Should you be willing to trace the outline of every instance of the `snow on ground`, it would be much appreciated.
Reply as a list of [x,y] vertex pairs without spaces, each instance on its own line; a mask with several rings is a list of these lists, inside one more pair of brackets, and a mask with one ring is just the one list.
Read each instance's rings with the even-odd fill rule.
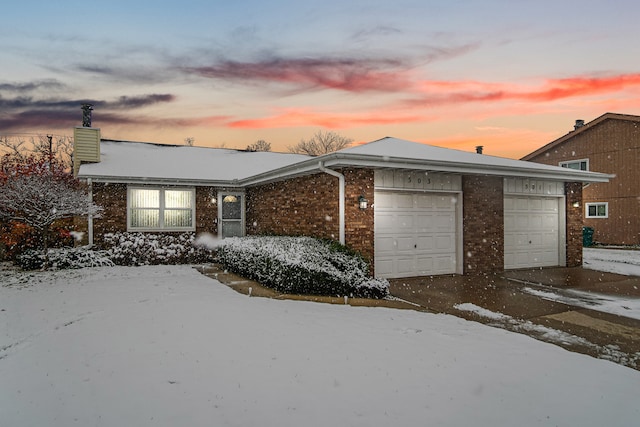
[[156,266],[131,268],[116,267],[30,274],[2,272],[0,292],[0,415],[3,425],[162,426],[320,426],[507,425],[530,426],[637,426],[640,414],[636,399],[640,384],[640,372],[619,365],[579,354],[514,333],[449,316],[412,311],[251,298],[236,292],[186,266]]
[[617,315],[636,319],[640,320],[640,298],[627,298],[614,296],[591,292],[586,292],[572,289],[554,290],[544,290],[525,287],[523,291],[547,300],[563,303],[569,305]]
[[589,269],[627,275],[640,276],[640,250],[627,250],[608,248],[583,248],[583,266]]

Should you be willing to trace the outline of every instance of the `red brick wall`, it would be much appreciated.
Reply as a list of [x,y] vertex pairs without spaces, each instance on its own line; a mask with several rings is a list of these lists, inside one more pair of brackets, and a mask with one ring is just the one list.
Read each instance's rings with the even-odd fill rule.
[[463,176],[463,260],[464,264],[463,269],[465,275],[479,275],[500,272],[504,271],[504,202],[503,177],[469,176]]
[[[284,181],[252,187],[247,190],[246,223],[246,233],[250,235],[270,234],[281,235],[304,235],[339,240],[339,183],[338,178],[325,173],[318,173],[313,175],[295,178]],[[374,215],[372,206],[374,202],[374,170],[358,169],[343,169],[338,171],[345,176],[345,241],[346,245],[360,252],[369,260],[373,260],[374,250],[373,221]],[[369,209],[359,210],[358,197],[363,194],[369,201]]]
[[[93,183],[93,199],[96,204],[103,207],[102,218],[94,218],[94,242],[99,245],[102,240],[102,235],[107,233],[122,232],[127,232],[127,184],[119,184]],[[217,235],[217,226],[216,222],[217,214],[217,204],[211,202],[217,198],[216,189],[211,187],[196,187],[196,233],[208,232]]]
[[206,232],[217,236],[218,231],[217,222],[217,190],[212,187],[196,187],[196,234]]
[[[359,251],[365,258],[371,262],[371,268],[373,274],[374,244],[374,171],[370,169],[344,169],[340,171],[345,177],[345,241],[346,245],[355,250]],[[360,210],[358,198],[362,195],[368,200],[368,208],[364,210]]]
[[253,187],[246,190],[246,235],[306,235],[339,240],[338,203],[338,178],[322,173]]
[[121,184],[93,183],[93,199],[94,203],[103,208],[102,217],[94,219],[94,242],[99,245],[102,241],[102,236],[107,233],[120,232],[126,232],[127,228],[127,184]]
[[[582,236],[583,219],[582,210],[582,183],[565,183],[565,189],[566,211],[566,261],[567,267],[576,267],[582,265],[582,249],[583,245]],[[575,202],[579,203],[579,207],[572,207]]]

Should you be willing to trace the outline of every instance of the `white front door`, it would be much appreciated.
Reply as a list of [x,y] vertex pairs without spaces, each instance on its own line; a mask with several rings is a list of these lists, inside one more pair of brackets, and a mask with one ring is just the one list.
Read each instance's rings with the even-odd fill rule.
[[218,198],[219,208],[219,236],[223,238],[230,237],[244,236],[244,211],[245,207],[244,194],[240,193],[220,193]]
[[560,218],[560,204],[561,198],[554,197],[514,196],[505,196],[504,205],[504,235],[505,244],[504,249],[505,269],[529,268],[533,267],[556,266],[560,265],[560,243],[561,239]]
[[452,274],[457,272],[457,208],[458,198],[457,194],[420,192],[375,191],[375,272],[377,277],[395,278],[427,275]]

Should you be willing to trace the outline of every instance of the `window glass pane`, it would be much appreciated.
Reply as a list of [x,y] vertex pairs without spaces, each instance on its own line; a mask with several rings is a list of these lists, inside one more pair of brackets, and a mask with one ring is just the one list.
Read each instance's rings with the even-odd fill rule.
[[241,221],[222,221],[222,238],[233,237],[237,237],[242,236]]
[[131,208],[160,208],[160,190],[145,190],[137,188],[131,189]]
[[606,216],[606,205],[602,204],[603,205],[597,205],[597,216]]
[[223,196],[222,207],[222,219],[241,219],[241,196],[237,195],[227,195]]
[[164,215],[164,226],[167,228],[177,228],[192,227],[192,213],[191,208],[187,210],[165,210]]
[[567,164],[567,166],[568,168],[573,169],[580,170],[580,164],[578,163],[571,163]]
[[192,204],[192,192],[187,190],[165,190],[165,208],[191,208]]
[[145,209],[131,209],[130,213],[131,215],[131,227],[138,228],[159,228],[159,210]]
[[587,168],[587,162],[585,161],[581,162],[580,163],[580,168],[581,170],[585,170],[586,172]]

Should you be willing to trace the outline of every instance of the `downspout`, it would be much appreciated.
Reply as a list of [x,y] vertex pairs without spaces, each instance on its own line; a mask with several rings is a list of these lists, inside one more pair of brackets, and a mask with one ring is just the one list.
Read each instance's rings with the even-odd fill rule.
[[[88,245],[93,247],[94,239],[93,220],[93,216],[90,212],[88,215]],[[89,206],[93,205],[93,194],[92,179],[88,177],[87,181],[88,187],[88,196]]]
[[325,167],[322,161],[319,164],[319,169],[323,172],[336,177],[339,179],[339,242],[343,245],[345,245],[345,179],[344,175],[340,173]]

